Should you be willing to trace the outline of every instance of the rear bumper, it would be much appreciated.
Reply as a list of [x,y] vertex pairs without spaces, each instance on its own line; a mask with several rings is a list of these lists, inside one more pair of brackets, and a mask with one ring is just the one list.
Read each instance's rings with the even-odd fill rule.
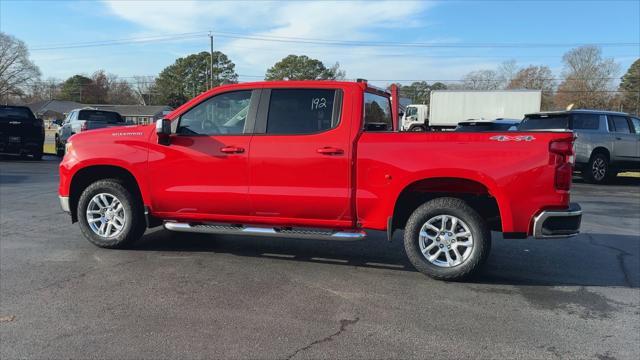
[[70,213],[70,210],[69,197],[59,196],[60,205],[63,211],[67,213]]
[[581,207],[576,203],[571,203],[568,209],[562,210],[546,210],[534,217],[533,228],[533,236],[536,238],[564,238],[573,236],[578,234],[580,228],[582,212]]

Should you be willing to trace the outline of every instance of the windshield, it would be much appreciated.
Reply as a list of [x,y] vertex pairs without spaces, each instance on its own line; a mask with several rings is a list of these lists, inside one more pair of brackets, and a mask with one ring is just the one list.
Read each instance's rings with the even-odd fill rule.
[[122,118],[119,113],[107,111],[89,110],[81,110],[78,116],[78,120],[84,120],[94,122],[118,123],[125,122]]
[[0,121],[12,119],[30,120],[34,119],[34,118],[30,110],[26,108],[16,107],[0,107]]
[[569,116],[566,114],[551,115],[546,114],[542,115],[530,115],[526,116],[519,127],[519,131],[538,130],[544,130],[561,129],[565,130],[569,128]]

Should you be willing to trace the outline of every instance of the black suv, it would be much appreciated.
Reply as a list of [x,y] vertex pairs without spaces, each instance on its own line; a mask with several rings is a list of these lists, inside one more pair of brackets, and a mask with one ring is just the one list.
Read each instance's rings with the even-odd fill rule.
[[43,147],[45,134],[43,121],[35,117],[31,110],[27,107],[19,106],[6,106],[0,105],[0,153],[17,154],[23,156],[30,155],[37,160],[41,160],[43,153]]

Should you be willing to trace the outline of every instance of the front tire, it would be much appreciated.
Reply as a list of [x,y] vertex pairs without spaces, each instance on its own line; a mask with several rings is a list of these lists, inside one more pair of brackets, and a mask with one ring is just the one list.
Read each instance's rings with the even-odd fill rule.
[[425,127],[421,125],[417,125],[419,126],[415,126],[410,129],[410,131],[415,132],[423,132],[425,131]]
[[453,281],[462,280],[479,271],[487,258],[491,247],[491,233],[485,222],[480,215],[463,200],[455,198],[438,198],[427,202],[416,209],[410,217],[405,228],[404,239],[405,251],[410,261],[418,271],[435,279]]
[[140,238],[145,230],[144,210],[139,199],[130,192],[116,178],[97,181],[88,186],[82,193],[78,202],[77,213],[82,233],[94,245],[104,248],[123,248]]

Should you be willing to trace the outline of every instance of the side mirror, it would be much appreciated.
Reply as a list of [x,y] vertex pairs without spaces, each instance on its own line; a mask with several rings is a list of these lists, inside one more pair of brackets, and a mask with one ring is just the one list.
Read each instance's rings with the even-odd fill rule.
[[158,136],[158,143],[162,145],[170,145],[171,125],[171,121],[168,119],[160,119],[156,121],[156,132]]

